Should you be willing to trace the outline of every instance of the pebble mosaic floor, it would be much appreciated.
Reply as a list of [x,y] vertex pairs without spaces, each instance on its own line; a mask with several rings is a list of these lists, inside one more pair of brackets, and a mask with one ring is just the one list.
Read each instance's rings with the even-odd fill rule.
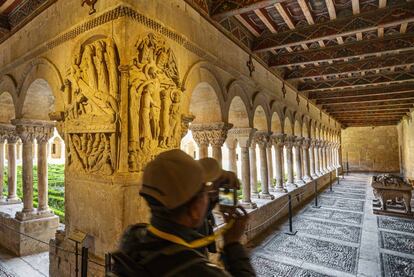
[[406,219],[394,217],[373,215],[372,204],[373,194],[369,184],[370,174],[355,173],[347,176],[332,186],[332,192],[328,188],[319,194],[319,202],[320,208],[313,208],[313,201],[294,214],[293,222],[294,230],[298,231],[294,237],[284,233],[288,231],[288,223],[282,223],[274,228],[271,234],[252,249],[252,262],[259,276],[349,276],[414,277],[414,219]]

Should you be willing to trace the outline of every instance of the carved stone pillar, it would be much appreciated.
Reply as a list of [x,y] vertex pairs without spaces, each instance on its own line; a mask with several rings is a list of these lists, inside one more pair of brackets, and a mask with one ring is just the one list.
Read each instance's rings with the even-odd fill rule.
[[314,140],[314,150],[315,168],[315,173],[316,177],[321,176],[322,174],[320,168],[320,157],[319,153],[320,147],[320,141],[318,140]]
[[258,197],[257,182],[257,170],[256,151],[256,144],[253,140],[249,148],[250,166],[250,175],[251,193],[252,197]]
[[250,165],[249,148],[253,136],[256,129],[250,128],[238,128],[229,130],[229,139],[236,138],[241,149],[241,169],[242,181],[243,199],[241,205],[245,208],[257,208],[256,203],[252,202],[251,197],[251,183],[250,172],[251,174]]
[[276,181],[275,192],[287,192],[283,185],[283,151],[285,135],[283,134],[276,134],[278,135],[273,135],[271,136],[271,140],[275,148],[275,175]]
[[268,178],[269,190],[272,191],[274,190],[273,185],[273,162],[272,147],[272,143],[269,137],[269,141],[266,147],[267,164],[268,172]]
[[318,152],[319,166],[319,171],[322,176],[325,172],[324,170],[323,157],[323,142],[321,139],[319,142]]
[[230,136],[229,136],[226,141],[226,145],[228,149],[229,157],[229,170],[233,172],[237,175],[237,155],[236,151],[237,141],[234,137]]
[[296,184],[303,184],[305,183],[302,178],[302,167],[300,155],[301,150],[302,146],[303,139],[302,137],[298,137],[295,139],[294,146],[294,164],[296,173],[295,180],[294,180]]
[[[48,171],[47,164],[48,166],[47,159],[47,144],[48,140],[52,137],[53,133],[54,123],[49,123],[51,124],[46,124],[40,129],[36,132],[36,138],[38,145],[38,160],[37,158],[38,166],[38,212],[43,213],[50,213],[48,205]],[[50,214],[53,215],[53,213]]]
[[261,184],[262,191],[259,195],[260,198],[265,199],[274,199],[274,196],[269,193],[269,179],[267,161],[267,153],[266,149],[269,141],[269,134],[266,132],[256,132],[255,136],[255,140],[259,147],[260,155],[260,162]]
[[297,186],[294,182],[293,162],[293,152],[292,154],[293,148],[292,150],[296,137],[294,136],[287,136],[285,140],[286,157],[287,173],[287,180],[286,187],[289,188],[296,188]]
[[304,173],[303,180],[307,182],[312,180],[310,170],[310,164],[309,151],[311,139],[307,138],[305,138],[302,144],[303,162]]

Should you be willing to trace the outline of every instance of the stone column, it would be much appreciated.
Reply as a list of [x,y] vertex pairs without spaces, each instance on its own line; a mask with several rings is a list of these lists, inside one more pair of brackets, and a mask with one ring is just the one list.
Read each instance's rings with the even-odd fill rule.
[[31,128],[27,126],[17,125],[16,129],[21,139],[23,144],[22,171],[23,199],[23,209],[21,213],[17,213],[15,218],[22,220],[27,219],[26,215],[30,215],[34,211],[33,204],[33,148],[34,134],[31,129]]
[[293,155],[292,150],[294,142],[296,138],[295,136],[287,136],[285,140],[286,155],[287,171],[287,180],[286,187],[289,188],[296,188],[297,186],[294,182],[293,162]]
[[324,170],[323,157],[323,141],[321,140],[319,140],[318,154],[319,166],[319,171],[322,176],[325,172]]
[[296,174],[295,178],[294,180],[296,184],[303,184],[305,183],[302,178],[302,167],[300,155],[301,150],[302,146],[303,139],[302,137],[298,137],[295,139],[294,146],[294,152],[293,150],[294,156],[294,163]]
[[5,136],[4,136],[0,134],[0,202],[2,202],[5,197],[3,197],[3,192],[4,174],[4,167],[5,153],[4,148],[5,150]]
[[16,151],[16,142],[18,141],[18,137],[14,135],[9,135],[7,139],[8,161],[8,192],[7,201],[6,199],[7,204],[12,204],[21,203],[21,202],[17,195],[17,174]]
[[270,191],[274,191],[273,184],[273,165],[272,146],[272,141],[271,143],[270,138],[269,136],[269,141],[266,147],[267,164],[268,172],[268,179],[269,189]]
[[251,182],[250,173],[251,172],[250,168],[249,147],[251,143],[252,136],[254,135],[255,129],[251,128],[238,128],[229,130],[229,134],[230,138],[237,137],[237,140],[241,149],[241,169],[242,181],[243,199],[240,204],[245,208],[251,208],[249,209],[257,208],[256,203],[252,202],[251,197],[251,187],[250,180]]
[[317,177],[315,169],[315,155],[314,153],[315,141],[314,139],[310,139],[309,146],[310,144],[309,151],[309,158],[310,174],[312,179],[318,178]]
[[310,164],[309,151],[311,139],[307,138],[305,138],[302,144],[303,162],[304,174],[303,179],[306,183],[307,182],[312,180],[310,170]]
[[271,138],[273,144],[275,148],[275,171],[276,169],[275,175],[276,181],[275,192],[287,192],[283,185],[283,151],[285,135],[283,134],[278,134],[276,135],[272,135]]
[[315,168],[315,173],[317,177],[322,175],[320,168],[319,150],[320,146],[320,141],[318,140],[314,140],[314,150]]
[[249,148],[250,166],[250,175],[251,193],[252,197],[258,197],[257,182],[257,171],[256,152],[256,143],[253,141],[252,141]]
[[196,130],[192,130],[192,135],[194,140],[197,144],[199,148],[199,159],[205,158],[208,157],[208,139],[206,133],[203,131]]
[[228,137],[226,141],[226,145],[228,149],[229,155],[229,170],[233,172],[237,175],[237,155],[236,151],[237,141],[236,139],[232,137]]
[[328,172],[327,163],[327,141],[323,141],[322,152],[322,158],[323,168],[323,172],[326,173]]
[[274,199],[274,196],[269,193],[269,177],[268,172],[267,157],[267,153],[266,149],[269,141],[269,134],[266,132],[256,132],[255,136],[255,140],[259,147],[260,155],[260,162],[261,184],[262,191],[259,195],[259,198],[266,199]]
[[48,205],[48,170],[47,165],[48,167],[47,159],[48,157],[47,152],[48,140],[52,137],[54,126],[52,122],[51,124],[46,125],[40,130],[36,133],[36,137],[38,148],[37,146],[38,153],[37,157],[38,157],[37,161],[38,169],[38,213],[54,215],[50,211]]

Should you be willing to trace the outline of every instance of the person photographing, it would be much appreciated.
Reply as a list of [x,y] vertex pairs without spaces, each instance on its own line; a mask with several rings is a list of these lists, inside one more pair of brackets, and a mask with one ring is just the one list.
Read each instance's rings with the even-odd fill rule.
[[[140,194],[147,202],[151,212],[150,224],[137,224],[129,227],[122,236],[119,250],[112,254],[114,262],[112,273],[107,276],[210,276],[255,276],[249,257],[240,241],[244,233],[248,219],[247,212],[234,201],[234,205],[227,205],[230,199],[226,199],[226,205],[220,205],[219,209],[223,214],[226,224],[215,234],[209,231],[207,221],[208,215],[220,200],[220,191],[230,192],[235,191],[239,188],[239,183],[235,174],[231,172],[222,170],[217,161],[211,158],[202,159],[197,161],[181,150],[170,150],[160,154],[145,167],[143,177],[143,184]],[[221,256],[225,269],[219,267],[209,261],[207,252],[210,247],[215,244],[215,240],[221,234],[223,238],[223,250]]]

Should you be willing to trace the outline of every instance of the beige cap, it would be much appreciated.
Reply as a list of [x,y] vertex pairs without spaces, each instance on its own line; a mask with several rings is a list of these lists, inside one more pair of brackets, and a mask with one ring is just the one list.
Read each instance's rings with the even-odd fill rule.
[[217,179],[222,175],[222,170],[219,164],[215,159],[209,158],[201,159],[197,161],[181,150],[175,149],[160,154],[145,167],[143,177],[143,185],[140,194],[148,195],[154,198],[162,204],[168,209],[174,209],[187,202],[200,191],[206,183]]

